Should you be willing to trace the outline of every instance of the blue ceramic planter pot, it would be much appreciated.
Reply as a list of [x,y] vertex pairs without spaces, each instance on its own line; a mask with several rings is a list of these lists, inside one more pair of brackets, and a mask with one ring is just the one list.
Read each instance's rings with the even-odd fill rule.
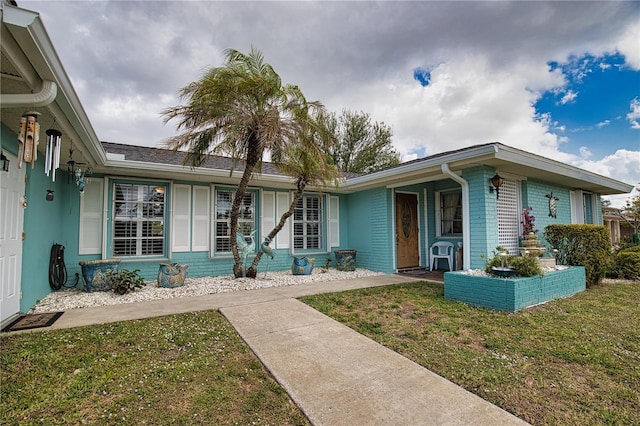
[[292,267],[292,275],[310,275],[313,270],[314,264],[312,260],[305,257],[301,258],[294,257]]
[[99,291],[111,291],[111,285],[106,277],[107,271],[117,272],[121,259],[102,259],[97,260],[83,261],[79,262],[82,270],[82,275],[87,293],[88,292]]
[[172,263],[170,264],[160,264],[159,269],[157,281],[158,283],[158,287],[171,288],[179,287],[183,285],[185,280],[188,275],[187,269],[189,265],[182,265],[178,263]]
[[357,250],[336,250],[334,252],[336,259],[336,269],[340,271],[355,271],[356,267],[356,256]]

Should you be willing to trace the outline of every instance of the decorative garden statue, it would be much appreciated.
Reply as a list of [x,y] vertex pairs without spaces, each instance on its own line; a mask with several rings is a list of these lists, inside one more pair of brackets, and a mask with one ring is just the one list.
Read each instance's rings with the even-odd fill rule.
[[[260,250],[270,257],[270,260],[274,258],[275,254],[272,249],[269,246],[271,239],[268,235],[260,246]],[[267,263],[267,268],[266,268],[264,277],[265,279],[267,274],[269,263]]]
[[255,240],[254,235],[256,231],[254,229],[250,234],[251,243],[247,243],[245,237],[242,233],[238,232],[236,234],[236,240],[238,248],[240,252],[240,257],[242,258],[242,262],[243,278],[246,278],[246,260],[249,254],[255,251]]

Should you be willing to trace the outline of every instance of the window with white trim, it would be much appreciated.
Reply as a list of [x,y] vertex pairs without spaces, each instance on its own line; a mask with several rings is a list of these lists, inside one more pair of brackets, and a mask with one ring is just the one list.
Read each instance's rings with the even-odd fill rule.
[[322,247],[322,229],[321,225],[322,211],[322,204],[320,196],[302,196],[295,207],[293,218],[293,233],[294,249],[304,250],[319,249]]
[[439,193],[439,203],[440,207],[439,211],[440,227],[440,236],[457,236],[462,235],[462,191],[452,191]]
[[115,182],[113,187],[112,222],[112,247],[113,255],[119,257],[148,256],[166,256],[165,220],[166,222],[165,193],[167,188],[166,184],[144,184],[122,183]]
[[[215,196],[214,233],[214,253],[231,253],[231,229],[230,224],[231,208],[235,191],[219,189],[215,191]],[[255,220],[255,192],[246,192],[240,206],[238,220],[238,227],[237,231],[246,236],[256,229]]]

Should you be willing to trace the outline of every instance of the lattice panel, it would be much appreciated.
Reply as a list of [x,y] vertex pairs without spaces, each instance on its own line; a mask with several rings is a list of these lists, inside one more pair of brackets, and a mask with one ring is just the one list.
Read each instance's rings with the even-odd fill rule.
[[497,201],[498,223],[498,239],[500,245],[508,249],[510,253],[514,254],[518,253],[520,226],[520,210],[518,198],[518,192],[519,182],[505,180],[499,191],[499,197]]

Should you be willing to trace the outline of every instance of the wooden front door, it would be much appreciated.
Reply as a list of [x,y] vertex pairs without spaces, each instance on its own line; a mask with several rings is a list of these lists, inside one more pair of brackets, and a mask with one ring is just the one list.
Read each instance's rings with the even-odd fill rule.
[[416,194],[396,193],[396,237],[397,269],[419,267],[418,220],[417,212],[418,210],[418,202]]

